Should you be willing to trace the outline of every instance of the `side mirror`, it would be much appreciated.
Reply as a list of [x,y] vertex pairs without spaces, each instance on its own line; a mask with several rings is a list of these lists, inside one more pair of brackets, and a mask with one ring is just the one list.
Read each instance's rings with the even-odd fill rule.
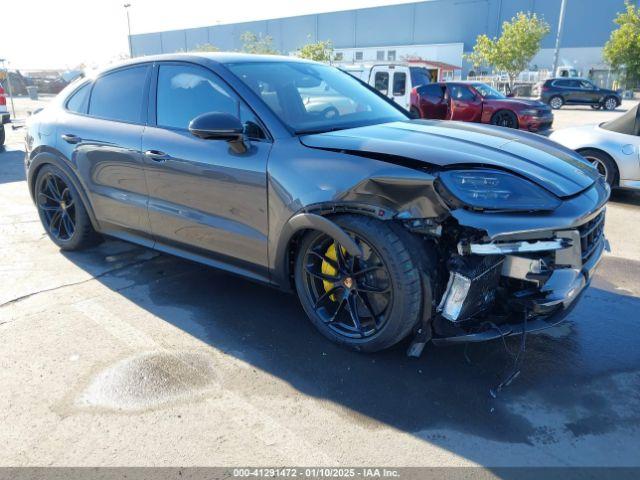
[[209,112],[200,115],[189,122],[189,131],[195,136],[203,139],[214,140],[223,140],[229,142],[234,152],[239,153],[244,153],[247,149],[244,139],[244,129],[242,124],[238,118],[227,113],[217,112]]

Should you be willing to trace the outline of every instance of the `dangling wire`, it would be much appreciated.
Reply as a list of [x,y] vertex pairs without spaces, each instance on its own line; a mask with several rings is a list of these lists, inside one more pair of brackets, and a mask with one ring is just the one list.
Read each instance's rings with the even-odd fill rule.
[[[515,357],[507,347],[504,336],[501,337],[506,351],[514,360],[513,366],[511,371],[495,388],[491,388],[489,391],[490,396],[495,399],[500,391],[505,387],[509,386],[521,373],[520,366],[524,358],[526,349],[527,323],[529,313],[528,309],[525,309],[524,314],[524,319],[520,347]],[[495,325],[495,326],[501,334],[501,330]]]

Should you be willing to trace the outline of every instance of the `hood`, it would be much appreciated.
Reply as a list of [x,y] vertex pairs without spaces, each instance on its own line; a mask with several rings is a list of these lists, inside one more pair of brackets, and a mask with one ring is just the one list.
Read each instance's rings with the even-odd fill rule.
[[409,159],[414,167],[423,165],[429,169],[436,170],[458,165],[462,167],[485,167],[511,171],[536,183],[561,198],[572,196],[590,187],[597,178],[597,171],[576,153],[543,137],[514,130],[468,123],[445,121],[416,120],[404,122],[394,122],[318,134],[301,136],[300,140],[305,146],[322,149],[343,151],[354,154],[365,154],[369,157],[380,155],[380,160],[391,161],[401,158]]

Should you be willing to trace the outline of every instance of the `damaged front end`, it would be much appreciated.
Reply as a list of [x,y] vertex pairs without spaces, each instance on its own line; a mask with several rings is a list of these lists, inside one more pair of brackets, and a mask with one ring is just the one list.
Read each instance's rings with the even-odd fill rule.
[[485,241],[474,239],[477,235],[473,229],[462,229],[454,249],[450,250],[445,266],[447,281],[443,284],[432,322],[435,344],[482,341],[525,332],[529,332],[551,327],[561,322],[589,283],[603,253],[606,243],[604,232],[605,211],[604,207],[585,222],[572,228],[542,232],[522,232],[506,240]]
[[[430,220],[408,221],[404,225],[415,233],[423,233],[439,251],[440,264],[434,284],[434,303],[428,325],[434,344],[445,344],[483,341],[545,329],[561,323],[590,282],[607,244],[604,234],[605,206],[610,191],[600,180],[591,188],[562,202],[555,208],[545,211],[514,212],[468,208],[454,203],[450,217],[440,222]],[[447,204],[453,201],[440,191]]]

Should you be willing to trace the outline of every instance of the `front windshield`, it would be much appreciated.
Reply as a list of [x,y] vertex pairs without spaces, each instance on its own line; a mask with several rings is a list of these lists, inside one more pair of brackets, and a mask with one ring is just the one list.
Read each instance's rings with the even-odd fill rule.
[[278,117],[298,134],[334,130],[407,119],[408,117],[392,105],[359,83],[354,77],[335,68],[318,64],[282,61],[284,62],[251,62],[227,64],[228,68],[256,93],[260,96]]
[[483,98],[488,99],[505,99],[506,97],[505,95],[499,92],[488,85],[483,83],[479,84],[473,84],[473,86]]

